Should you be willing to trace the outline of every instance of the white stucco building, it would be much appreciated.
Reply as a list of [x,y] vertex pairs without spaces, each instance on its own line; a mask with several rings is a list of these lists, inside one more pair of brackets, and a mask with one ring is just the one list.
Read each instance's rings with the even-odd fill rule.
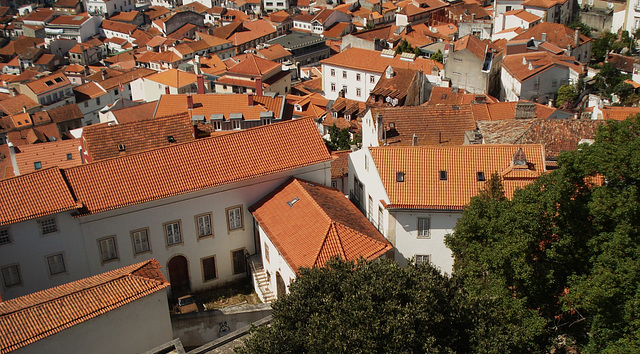
[[334,100],[340,96],[350,99],[363,102],[367,101],[381,76],[389,66],[417,70],[423,73],[433,85],[438,86],[444,74],[443,65],[439,62],[421,57],[417,58],[412,54],[396,55],[393,50],[377,51],[358,48],[353,47],[321,61],[323,74],[322,78],[324,97],[330,100]]
[[349,155],[349,182],[351,199],[390,242],[394,245],[396,261],[405,265],[407,259],[414,259],[417,263],[430,262],[445,273],[451,273],[454,260],[451,252],[444,244],[445,236],[452,232],[466,205],[482,189],[492,173],[498,173],[502,179],[507,197],[511,197],[514,191],[532,182],[545,171],[544,148],[540,145],[462,145],[458,146],[407,146],[364,148]]
[[91,15],[102,15],[108,17],[112,16],[116,12],[126,12],[130,11],[135,10],[135,6],[136,2],[135,0],[84,0],[84,6],[85,10]]
[[[134,352],[145,352],[173,338],[166,293],[165,289],[170,285],[159,270],[159,264],[154,260],[149,260],[78,281],[65,284],[31,295],[27,295],[0,303],[0,331],[3,335],[3,340],[0,344],[0,350],[4,353],[76,353],[105,352],[117,353]],[[54,263],[49,267],[60,267],[60,263]]]
[[250,208],[258,226],[260,245],[260,252],[252,261],[252,266],[256,269],[254,283],[257,292],[263,301],[270,301],[287,293],[289,286],[297,276],[300,268],[323,267],[333,256],[346,260],[356,260],[361,257],[371,260],[388,254],[393,247],[380,233],[340,191],[302,179],[292,178]]
[[[173,294],[219,286],[247,275],[246,256],[256,252],[257,237],[248,208],[291,176],[296,176],[320,184],[329,185],[331,159],[312,119],[300,119],[236,132],[130,155],[119,159],[110,159],[63,170],[53,168],[1,181],[0,190],[15,191],[5,198],[0,214],[0,269],[5,276],[0,288],[2,299],[9,299],[46,288],[154,258],[161,264],[163,273],[171,282]],[[117,146],[126,152],[126,142]],[[58,266],[51,269],[52,262]]]

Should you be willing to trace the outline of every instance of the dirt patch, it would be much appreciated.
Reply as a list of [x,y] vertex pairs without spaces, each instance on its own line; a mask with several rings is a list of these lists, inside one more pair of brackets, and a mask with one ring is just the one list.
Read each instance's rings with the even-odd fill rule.
[[[222,287],[194,293],[193,296],[198,306],[199,311],[206,311],[215,310],[231,306],[245,304],[257,304],[262,303],[255,292],[249,278],[245,280],[229,283]],[[177,300],[171,300],[172,314],[177,312]]]

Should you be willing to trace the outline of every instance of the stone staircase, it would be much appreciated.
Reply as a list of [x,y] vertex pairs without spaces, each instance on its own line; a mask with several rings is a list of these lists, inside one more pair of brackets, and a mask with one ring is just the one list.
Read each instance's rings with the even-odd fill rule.
[[270,303],[276,300],[276,295],[270,289],[267,275],[261,261],[260,255],[258,253],[257,257],[251,257],[250,260],[251,267],[254,284],[257,284],[257,288],[259,291],[259,296],[262,301],[266,303]]

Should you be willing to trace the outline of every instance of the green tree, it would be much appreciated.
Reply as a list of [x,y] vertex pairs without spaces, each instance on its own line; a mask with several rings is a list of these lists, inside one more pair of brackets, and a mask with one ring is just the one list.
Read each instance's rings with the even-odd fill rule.
[[417,47],[413,48],[409,42],[405,39],[403,39],[396,47],[395,52],[396,50],[396,54],[399,54],[407,52],[408,53],[413,53],[417,55],[415,56],[419,56],[423,54],[421,50]]
[[556,107],[562,107],[566,108],[571,107],[578,96],[578,94],[574,86],[570,84],[563,84],[559,89],[557,94],[556,103]]
[[568,25],[569,28],[576,30],[576,29],[580,29],[580,32],[585,35],[589,37],[592,37],[591,32],[595,29],[593,29],[589,26],[581,22],[582,21],[578,18],[579,19],[573,20],[575,21]]
[[617,37],[615,34],[608,32],[604,32],[593,42],[592,47],[592,60],[595,62],[603,62],[606,58],[607,53],[611,50],[614,42],[616,41]]
[[435,353],[458,352],[521,352],[534,347],[530,339],[541,326],[534,321],[528,321],[530,311],[521,306],[521,301],[504,295],[497,298],[492,294],[468,293],[461,282],[443,275],[432,266],[411,264],[403,268],[392,260],[345,262],[333,259],[326,268],[302,269],[299,276],[290,287],[290,294],[273,303],[273,319],[270,327],[258,328],[239,353],[302,353],[306,352],[327,353],[353,352],[360,353],[393,353],[424,352]]
[[541,177],[534,183],[515,193],[512,200],[502,197],[492,182],[490,188],[472,200],[452,234],[447,236],[446,242],[455,256],[455,272],[466,285],[466,291],[487,295],[494,291],[493,300],[518,300],[524,304],[528,320],[535,324],[546,323],[545,331],[536,337],[540,346],[562,341],[587,352],[637,352],[640,348],[640,155],[640,114],[621,122],[609,121],[601,126],[592,145],[583,145],[578,150],[561,154],[558,163],[561,168]]
[[629,74],[624,74],[610,63],[607,62],[602,64],[599,72],[594,76],[595,82],[595,87],[600,91],[601,95],[607,97],[614,93],[614,88],[625,80],[629,78]]
[[351,145],[361,145],[361,134],[355,134],[353,141],[351,138],[351,134],[347,128],[339,129],[334,123],[329,129],[329,140],[324,139],[326,145],[329,150],[332,151],[347,150],[351,148]]
[[439,48],[438,51],[434,54],[430,58],[441,63],[443,62],[443,55]]

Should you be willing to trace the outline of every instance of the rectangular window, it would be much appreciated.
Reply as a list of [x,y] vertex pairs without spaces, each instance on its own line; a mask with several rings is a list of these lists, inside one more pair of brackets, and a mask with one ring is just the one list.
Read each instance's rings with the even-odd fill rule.
[[552,87],[556,87],[557,85],[557,80],[552,80]]
[[374,209],[373,200],[371,196],[369,196],[368,199],[368,207],[369,219],[372,220],[373,220],[375,210]]
[[369,165],[368,156],[365,155],[364,158],[364,166],[365,170],[369,171]]
[[331,71],[330,72],[332,77],[335,77],[335,69],[331,69]]
[[342,89],[344,95],[346,96],[347,94],[347,86],[343,86]]
[[418,238],[430,238],[430,218],[418,218]]
[[241,129],[241,121],[239,120],[232,120],[233,129]]
[[440,170],[439,173],[439,179],[442,180],[447,180],[447,171],[443,170]]
[[203,277],[204,281],[207,281],[216,279],[217,277],[215,256],[211,256],[211,257],[204,258],[201,260],[202,264],[202,269]]
[[356,79],[357,81],[361,81],[361,74],[359,73],[356,74]]
[[134,246],[134,250],[135,254],[145,253],[150,251],[150,246],[148,236],[148,229],[141,229],[137,230],[131,232],[132,239]]
[[11,243],[11,238],[9,233],[9,229],[5,227],[6,228],[0,228],[0,245],[3,244],[7,244]]
[[227,214],[228,230],[231,231],[243,228],[243,224],[242,207],[240,206],[234,206],[236,207],[227,208],[226,210]]
[[370,76],[370,83],[375,83],[375,77],[374,76]]
[[39,226],[41,231],[41,234],[44,235],[56,232],[58,231],[55,217],[51,217],[53,218],[42,219],[38,221]]
[[96,104],[99,105],[100,105],[100,97],[97,97],[96,100]]
[[345,80],[347,77],[347,72],[343,70],[342,72],[342,76]]
[[537,83],[534,83],[534,85],[533,89],[535,90],[539,90],[539,86],[540,86],[539,82],[535,82]]
[[196,223],[198,235],[199,238],[203,237],[210,236],[214,233],[212,232],[211,219],[211,214],[207,213],[208,214],[203,214],[196,216]]
[[218,131],[222,129],[222,125],[221,127],[222,122],[220,121],[213,121],[214,130]]
[[268,261],[270,261],[269,248],[267,244],[265,242],[264,245],[265,259]]
[[356,95],[357,97],[361,97],[361,90],[360,88],[356,88]]
[[378,229],[382,234],[383,226],[383,209],[380,207],[379,206],[378,213]]
[[18,264],[7,266],[2,268],[2,274],[5,287],[9,287],[14,286],[21,284],[21,280],[19,266]]
[[238,250],[232,251],[233,273],[234,275],[239,274],[245,273],[246,271],[245,250],[246,249],[240,249]]
[[86,108],[88,107],[88,101],[85,101],[83,104],[85,109]]
[[98,240],[100,252],[101,252],[101,259],[103,263],[106,262],[117,259],[118,258],[117,247],[116,243],[115,236],[111,236]]
[[331,91],[334,92],[335,92],[336,88],[336,84],[335,83],[331,83]]
[[49,270],[49,274],[52,275],[63,273],[66,271],[65,263],[64,261],[64,257],[62,253],[57,254],[53,255],[47,257],[47,262]]
[[172,221],[174,222],[165,223],[164,225],[166,240],[168,246],[180,243],[182,242],[180,227],[180,221]]
[[430,255],[415,255],[415,264],[418,265],[425,264],[429,264],[430,262]]

